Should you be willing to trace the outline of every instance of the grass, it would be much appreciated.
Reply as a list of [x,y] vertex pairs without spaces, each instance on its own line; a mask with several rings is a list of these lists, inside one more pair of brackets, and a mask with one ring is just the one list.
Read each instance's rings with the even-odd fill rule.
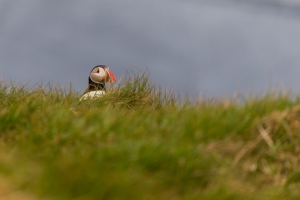
[[201,99],[196,102],[181,99],[171,91],[163,91],[149,80],[147,73],[127,76],[124,81],[109,89],[108,94],[100,99],[79,102],[80,95],[71,89],[63,90],[56,87],[41,87],[30,89],[0,84],[0,199],[139,199],[278,199],[298,199],[300,195],[299,189],[300,183],[299,158],[300,148],[300,100],[291,95],[270,92],[262,96],[252,96],[228,100],[220,99]]

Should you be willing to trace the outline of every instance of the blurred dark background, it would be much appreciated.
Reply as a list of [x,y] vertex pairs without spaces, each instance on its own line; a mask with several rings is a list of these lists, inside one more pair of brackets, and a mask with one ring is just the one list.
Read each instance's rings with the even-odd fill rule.
[[76,91],[84,91],[87,84],[89,71],[96,65],[101,64],[108,65],[118,78],[132,70],[138,72],[136,66],[142,70],[149,69],[151,80],[164,88],[171,88],[183,95],[194,97],[201,94],[208,97],[225,95],[230,97],[236,93],[260,93],[272,89],[283,88],[299,94],[300,78],[300,1],[296,0],[283,1],[269,0],[165,0],[140,1],[136,0],[119,0],[109,1],[87,0],[83,1],[79,0],[66,1],[54,0],[1,0],[0,5],[0,45],[0,77],[2,81],[33,85],[37,83],[45,83],[52,82],[57,83],[64,87],[69,87],[70,82]]

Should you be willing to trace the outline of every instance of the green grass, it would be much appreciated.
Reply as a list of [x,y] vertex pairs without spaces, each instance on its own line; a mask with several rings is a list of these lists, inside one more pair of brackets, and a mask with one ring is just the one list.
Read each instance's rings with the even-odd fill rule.
[[146,73],[141,75],[134,74],[126,77],[122,83],[110,88],[106,96],[95,100],[79,101],[80,95],[71,89],[64,90],[53,87],[30,89],[23,87],[8,87],[4,83],[0,83],[0,199],[82,199],[247,199],[279,199],[299,199],[300,195],[300,161],[300,112],[299,99],[291,95],[270,92],[262,96],[252,96],[228,100],[224,99],[203,99],[195,102],[182,99],[171,91],[164,91],[152,84]]

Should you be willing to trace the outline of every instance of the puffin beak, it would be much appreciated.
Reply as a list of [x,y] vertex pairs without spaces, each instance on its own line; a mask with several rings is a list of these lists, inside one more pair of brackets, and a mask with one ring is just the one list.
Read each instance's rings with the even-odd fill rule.
[[109,73],[109,77],[108,81],[109,83],[113,83],[116,82],[116,79],[113,73],[108,69],[107,70],[108,75]]

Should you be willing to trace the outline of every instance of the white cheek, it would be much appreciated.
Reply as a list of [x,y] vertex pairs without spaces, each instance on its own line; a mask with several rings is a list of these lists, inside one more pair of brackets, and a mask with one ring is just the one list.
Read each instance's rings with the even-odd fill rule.
[[106,74],[105,70],[102,68],[101,67],[98,74],[103,78]]
[[104,78],[106,74],[105,70],[102,68],[100,68],[98,73],[91,73],[90,77],[92,81],[93,81],[97,83],[101,82]]

